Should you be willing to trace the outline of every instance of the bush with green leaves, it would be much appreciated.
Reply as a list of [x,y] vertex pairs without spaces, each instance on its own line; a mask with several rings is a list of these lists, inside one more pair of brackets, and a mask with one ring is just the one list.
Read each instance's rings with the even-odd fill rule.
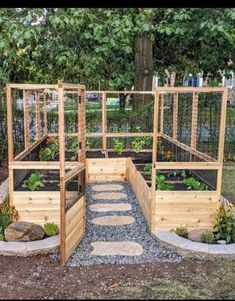
[[224,201],[222,205],[220,207],[217,212],[214,216],[214,230],[215,240],[224,240],[228,243],[232,243],[235,242],[235,206],[229,202],[228,201]]
[[57,140],[53,138],[48,138],[46,142],[47,146],[44,148],[40,150],[39,154],[40,160],[44,161],[55,160],[56,157],[59,152],[59,148]]
[[43,174],[39,172],[34,172],[36,173],[32,173],[28,179],[24,181],[23,185],[22,186],[23,188],[27,188],[31,190],[32,191],[33,191],[39,188],[39,187],[43,187],[45,186],[42,181],[43,177]]
[[5,230],[10,224],[18,219],[18,213],[14,206],[10,206],[9,200],[9,196],[7,196],[5,200],[0,204],[0,240],[4,240],[4,232]]
[[113,140],[113,145],[115,152],[119,155],[121,155],[123,153],[124,149],[124,143],[121,139],[117,138],[116,138],[114,139]]
[[183,237],[187,238],[188,236],[188,231],[186,227],[181,225],[182,226],[176,227],[177,228],[173,230],[176,234],[182,237]]
[[195,178],[191,177],[190,177],[185,179],[184,178],[183,182],[187,187],[188,190],[197,190],[202,191],[206,190],[206,186],[205,184],[198,181]]
[[44,225],[44,230],[46,235],[49,236],[53,236],[58,234],[58,227],[54,222],[50,223],[49,222],[45,224]]
[[201,240],[203,243],[212,244],[213,244],[215,240],[213,232],[209,230],[206,230],[206,231],[202,233]]
[[165,180],[165,176],[163,175],[157,175],[156,178],[156,190],[161,190],[159,191],[166,190],[170,191],[174,189],[174,185],[170,183],[166,183]]

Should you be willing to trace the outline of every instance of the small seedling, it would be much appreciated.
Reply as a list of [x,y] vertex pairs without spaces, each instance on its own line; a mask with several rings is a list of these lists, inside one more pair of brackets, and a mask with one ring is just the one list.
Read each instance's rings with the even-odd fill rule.
[[124,145],[123,140],[122,142],[119,138],[115,138],[113,141],[114,141],[114,149],[117,154],[120,155],[122,154],[124,149]]
[[44,225],[44,230],[47,236],[53,236],[58,234],[58,227],[54,222],[50,223],[49,222],[45,224]]
[[182,237],[183,237],[187,238],[188,236],[188,232],[187,228],[183,226],[180,226],[178,227],[174,230],[173,231],[178,235]]
[[25,180],[22,186],[23,188],[27,188],[31,190],[32,191],[33,191],[39,188],[39,187],[43,187],[45,186],[42,182],[43,174],[38,172],[34,173],[32,173],[28,179],[29,180]]
[[79,149],[79,143],[76,137],[73,137],[71,141],[70,148],[71,151],[73,155],[72,155],[71,159],[72,161],[76,160]]

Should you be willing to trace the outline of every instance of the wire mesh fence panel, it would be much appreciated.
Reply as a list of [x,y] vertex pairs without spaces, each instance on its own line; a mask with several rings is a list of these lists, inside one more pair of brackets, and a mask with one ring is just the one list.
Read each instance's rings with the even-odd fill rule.
[[216,93],[199,93],[198,102],[198,120],[197,125],[198,123],[197,130],[197,149],[202,152],[210,156],[215,159],[217,159],[218,155],[219,138],[220,130],[221,105],[222,99],[222,93]]
[[12,128],[13,132],[12,135],[13,137],[14,153],[13,152],[14,157],[24,150],[24,146],[25,142],[24,135],[25,131],[24,126],[24,119],[23,98],[23,92],[19,90],[13,90],[12,93],[12,116],[13,114],[12,123]]
[[2,93],[4,92],[0,90],[0,146],[1,144],[0,151],[0,164],[2,160],[3,161],[7,160],[7,119],[6,117],[7,113],[6,100],[5,93]]
[[164,94],[164,114],[163,118],[164,118],[163,130],[164,134],[168,135],[168,136],[172,137],[173,131],[173,108],[174,94],[172,93],[168,93]]
[[56,91],[52,91],[52,92],[47,94],[46,104],[47,114],[47,120],[48,132],[51,133],[58,133],[58,94]]
[[144,95],[132,94],[125,95],[123,94],[107,94],[106,108],[107,110],[107,133],[119,133],[123,132],[127,133],[140,132],[153,132],[153,119],[154,103],[154,99],[153,95],[149,94]]
[[190,145],[191,139],[192,118],[192,108],[193,94],[191,93],[179,93],[178,96],[178,104],[177,125],[177,140],[185,144]]
[[86,133],[102,132],[102,98],[101,94],[96,94],[86,93]]

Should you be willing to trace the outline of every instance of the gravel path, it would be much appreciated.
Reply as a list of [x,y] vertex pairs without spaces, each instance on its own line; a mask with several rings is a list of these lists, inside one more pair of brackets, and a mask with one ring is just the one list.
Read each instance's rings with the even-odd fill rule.
[[[132,264],[157,261],[179,262],[184,258],[179,255],[173,250],[162,247],[151,237],[137,200],[131,187],[127,182],[119,182],[115,181],[104,183],[107,184],[118,184],[123,185],[123,189],[119,191],[127,194],[128,198],[113,201],[107,200],[94,200],[91,195],[97,193],[91,189],[93,185],[102,184],[98,182],[95,182],[87,185],[86,192],[87,203],[86,224],[86,235],[71,257],[66,264],[69,266],[74,266],[98,264]],[[142,245],[144,252],[138,256],[96,256],[89,254],[92,250],[91,243],[98,241],[133,241]],[[136,220],[134,223],[122,226],[106,226],[96,225],[90,222],[94,218],[108,215],[124,215],[133,216]],[[104,203],[112,203],[128,203],[132,206],[132,210],[124,212],[119,211],[99,212],[94,212],[90,211],[89,207],[91,204]]]

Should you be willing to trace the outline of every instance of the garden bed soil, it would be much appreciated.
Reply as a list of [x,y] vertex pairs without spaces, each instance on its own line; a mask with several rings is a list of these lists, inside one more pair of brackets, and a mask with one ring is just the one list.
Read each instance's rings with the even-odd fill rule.
[[91,151],[86,151],[86,158],[105,158],[105,154],[100,151],[95,151],[89,150]]

